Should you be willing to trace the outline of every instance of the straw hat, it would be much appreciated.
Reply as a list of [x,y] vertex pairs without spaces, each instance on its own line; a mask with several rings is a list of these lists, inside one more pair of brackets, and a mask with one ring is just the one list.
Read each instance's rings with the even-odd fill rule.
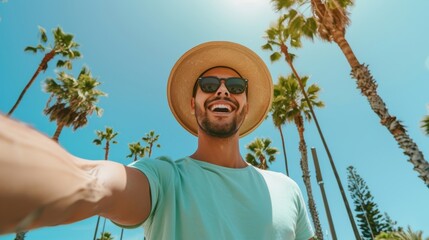
[[198,77],[207,69],[218,66],[225,66],[233,68],[244,78],[248,80],[248,104],[249,108],[248,113],[239,131],[240,137],[243,137],[253,131],[265,118],[272,102],[273,88],[271,76],[267,67],[261,58],[248,48],[236,43],[221,41],[214,41],[201,44],[187,51],[176,63],[172,69],[168,80],[167,93],[168,101],[171,111],[179,123],[188,131],[196,136],[198,129],[198,125],[195,117],[192,113],[191,103],[193,87]]

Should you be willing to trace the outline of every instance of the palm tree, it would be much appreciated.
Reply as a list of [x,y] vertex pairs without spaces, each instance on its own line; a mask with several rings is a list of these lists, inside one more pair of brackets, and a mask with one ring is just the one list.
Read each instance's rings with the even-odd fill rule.
[[304,3],[310,3],[313,16],[317,24],[317,33],[320,38],[329,42],[335,42],[339,47],[345,56],[351,68],[351,76],[356,79],[357,87],[361,90],[361,94],[367,98],[371,108],[377,115],[381,119],[380,123],[385,126],[397,142],[400,147],[409,158],[409,162],[413,164],[414,170],[418,172],[420,178],[423,180],[427,187],[429,187],[429,163],[424,158],[423,154],[419,149],[416,143],[411,139],[402,123],[394,116],[390,114],[383,99],[377,94],[377,85],[367,66],[359,62],[348,42],[345,38],[346,28],[350,22],[348,10],[353,4],[353,0],[328,0],[324,1],[320,0],[273,0],[277,10],[285,9],[289,9],[294,5],[300,6]]
[[[311,120],[311,116],[308,105],[301,93],[298,81],[293,74],[286,77],[279,77],[279,82],[274,87],[274,95],[273,104],[279,108],[281,108],[285,115],[284,117],[286,122],[292,122],[296,125],[299,135],[299,148],[301,155],[301,161],[300,161],[303,178],[306,188],[308,197],[310,213],[312,217],[318,239],[323,239],[323,233],[321,229],[320,223],[317,210],[312,191],[308,161],[307,147],[304,136],[304,118],[309,121]],[[318,99],[318,94],[320,89],[316,84],[312,84],[305,90],[311,102],[312,106],[323,107],[324,103]],[[303,77],[302,82],[305,88],[308,78],[308,77]]]
[[[51,78],[46,79],[45,86],[45,91],[51,94],[46,106],[44,113],[49,116],[50,121],[57,121],[57,128],[52,138],[57,142],[62,129],[66,126],[73,126],[73,130],[75,130],[86,125],[88,121],[88,117],[95,111],[99,117],[102,113],[102,109],[95,105],[97,104],[99,96],[106,96],[106,94],[95,88],[101,83],[91,76],[91,72],[85,67],[83,67],[77,79],[63,72],[58,73],[57,77],[57,81]],[[57,100],[51,105],[53,99]]]
[[[112,128],[108,127],[106,127],[105,131],[97,130],[96,132],[97,138],[93,140],[93,143],[97,145],[101,145],[104,140],[105,142],[104,148],[105,152],[104,159],[108,160],[109,153],[110,147],[110,142],[113,144],[117,144],[117,141],[113,140],[118,134],[117,132],[114,132]],[[98,216],[95,230],[93,239],[95,240],[99,226],[100,216]],[[102,235],[103,235],[106,219],[104,219]],[[123,227],[122,230],[120,231],[123,231]]]
[[17,232],[14,240],[24,240],[26,236],[26,233],[29,231],[23,231],[21,232]]
[[114,240],[114,237],[110,234],[112,233],[107,232],[103,232],[101,236],[101,238],[97,238],[97,240]]
[[48,68],[48,64],[54,57],[58,55],[62,55],[63,59],[57,60],[57,67],[65,67],[72,70],[72,60],[76,58],[81,57],[81,53],[77,49],[80,45],[73,41],[74,36],[71,34],[64,33],[60,26],[53,30],[54,42],[54,46],[47,46],[48,42],[48,38],[45,29],[39,26],[40,39],[40,43],[36,46],[28,46],[23,50],[35,53],[39,52],[46,53],[38,67],[32,77],[22,91],[19,96],[17,100],[13,106],[8,113],[9,117],[15,110],[21,101],[26,92],[35,80],[40,72],[44,71]]
[[[273,51],[270,57],[272,62],[279,60],[283,55],[297,80],[303,96],[308,104],[308,107],[315,123],[326,152],[338,186],[356,239],[360,240],[360,236],[346,195],[333,159],[326,141],[311,103],[304,88],[303,83],[296,70],[293,64],[294,54],[290,53],[286,43],[289,43],[291,46],[296,48],[301,47],[301,38],[305,37],[313,39],[317,28],[317,23],[313,17],[306,17],[296,11],[297,10],[290,9],[288,13],[281,15],[276,23],[269,28],[266,32],[267,43],[261,47],[265,50]],[[292,0],[280,0],[278,1],[273,1],[276,5],[276,9],[288,8],[296,2]],[[278,52],[272,48],[277,47],[281,50]]]
[[272,115],[273,122],[275,126],[279,131],[281,137],[283,153],[284,157],[285,165],[286,175],[289,176],[288,164],[286,150],[283,132],[282,127],[286,123],[286,119],[285,117],[286,115],[284,110],[280,104],[275,104],[274,102],[271,107],[270,111]]
[[117,141],[113,140],[118,134],[118,132],[114,132],[112,128],[108,127],[106,127],[105,131],[103,131],[97,130],[96,132],[97,138],[93,140],[93,143],[97,145],[101,145],[103,141],[105,141],[105,145],[103,149],[105,150],[105,160],[108,160],[109,153],[110,147],[110,142],[114,144],[117,144]]
[[[412,227],[408,226],[407,231],[408,232],[405,232],[402,230],[391,232],[383,232],[376,236],[375,239],[376,240],[423,240],[423,232],[421,231],[414,232],[411,228]],[[427,240],[429,240],[429,237],[428,237],[424,239]]]
[[140,142],[135,142],[137,143],[132,143],[127,146],[129,146],[130,154],[125,157],[129,158],[133,158],[133,161],[137,161],[139,157],[140,158],[145,157],[145,155],[149,148],[141,146]]
[[268,169],[268,166],[267,159],[270,164],[274,161],[275,161],[275,156],[278,152],[279,151],[275,148],[270,146],[271,142],[272,141],[268,138],[256,138],[255,140],[246,146],[246,148],[250,151],[246,156],[246,161],[254,166],[264,170]]
[[[159,134],[155,135],[155,133],[153,130],[148,133],[147,133],[145,137],[142,138],[142,140],[148,144],[147,149],[148,153],[148,157],[150,158],[152,153],[152,150],[154,143],[158,141],[159,137]],[[157,144],[156,147],[160,148],[160,144]]]

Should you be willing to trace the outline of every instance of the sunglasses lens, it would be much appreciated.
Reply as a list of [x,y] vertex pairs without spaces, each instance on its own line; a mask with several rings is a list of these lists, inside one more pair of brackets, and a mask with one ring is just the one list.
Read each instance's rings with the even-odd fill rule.
[[220,82],[218,78],[212,77],[203,77],[199,79],[199,84],[202,90],[203,91],[207,93],[212,93],[216,91],[219,87],[220,86]]
[[[232,78],[225,79],[225,85],[229,92],[233,94],[240,94],[244,92],[247,86],[247,83],[245,79],[240,78],[236,77],[232,77]],[[198,80],[201,90],[207,93],[212,93],[217,91],[221,84],[221,80],[219,78],[215,77],[202,77]]]
[[240,94],[244,92],[246,88],[246,80],[245,80],[241,78],[228,78],[226,82],[226,86],[229,92],[233,94]]

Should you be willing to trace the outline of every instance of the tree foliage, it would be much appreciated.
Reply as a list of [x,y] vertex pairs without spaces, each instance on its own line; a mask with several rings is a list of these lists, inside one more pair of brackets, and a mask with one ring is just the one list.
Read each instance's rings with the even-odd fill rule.
[[268,138],[256,138],[253,142],[249,143],[246,147],[250,152],[246,154],[245,158],[247,162],[258,168],[265,170],[269,168],[268,163],[272,163],[276,159],[275,154],[279,153],[278,152],[278,151],[275,147],[271,147],[271,140]]
[[[148,153],[148,157],[151,157],[152,153],[152,150],[154,145],[159,139],[159,135],[154,133],[156,132],[152,130],[153,131],[151,131],[144,136],[146,137],[142,137],[142,140],[147,143],[147,146],[146,146]],[[161,146],[160,144],[156,144],[156,147],[160,148]]]
[[354,202],[355,208],[356,216],[358,220],[359,224],[358,224],[364,239],[373,239],[382,232],[386,232],[395,230],[395,226],[396,222],[392,221],[389,216],[385,213],[384,215],[379,211],[378,206],[374,201],[374,198],[371,193],[366,183],[362,177],[358,174],[356,170],[352,165],[347,168],[348,172],[348,188],[352,198]]
[[72,126],[74,131],[75,130],[86,125],[88,121],[88,117],[95,112],[98,116],[102,116],[102,109],[96,105],[100,96],[106,96],[105,93],[96,88],[101,84],[94,78],[93,78],[89,69],[85,67],[83,67],[77,79],[70,75],[63,72],[58,73],[56,80],[52,78],[47,78],[45,82],[45,91],[51,94],[44,110],[44,113],[49,116],[49,121],[56,121],[58,126]]
[[409,225],[406,232],[402,229],[395,231],[387,232],[383,232],[376,236],[374,240],[429,240],[429,237],[423,239],[423,232],[421,231],[413,231]]

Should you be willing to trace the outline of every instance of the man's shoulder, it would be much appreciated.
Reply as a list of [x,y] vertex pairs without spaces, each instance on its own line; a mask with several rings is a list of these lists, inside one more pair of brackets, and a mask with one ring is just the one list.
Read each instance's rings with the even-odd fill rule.
[[286,184],[291,187],[296,188],[298,188],[298,186],[296,182],[291,178],[285,174],[283,173],[270,170],[264,170],[254,167],[264,178],[265,180],[270,182],[282,184]]

